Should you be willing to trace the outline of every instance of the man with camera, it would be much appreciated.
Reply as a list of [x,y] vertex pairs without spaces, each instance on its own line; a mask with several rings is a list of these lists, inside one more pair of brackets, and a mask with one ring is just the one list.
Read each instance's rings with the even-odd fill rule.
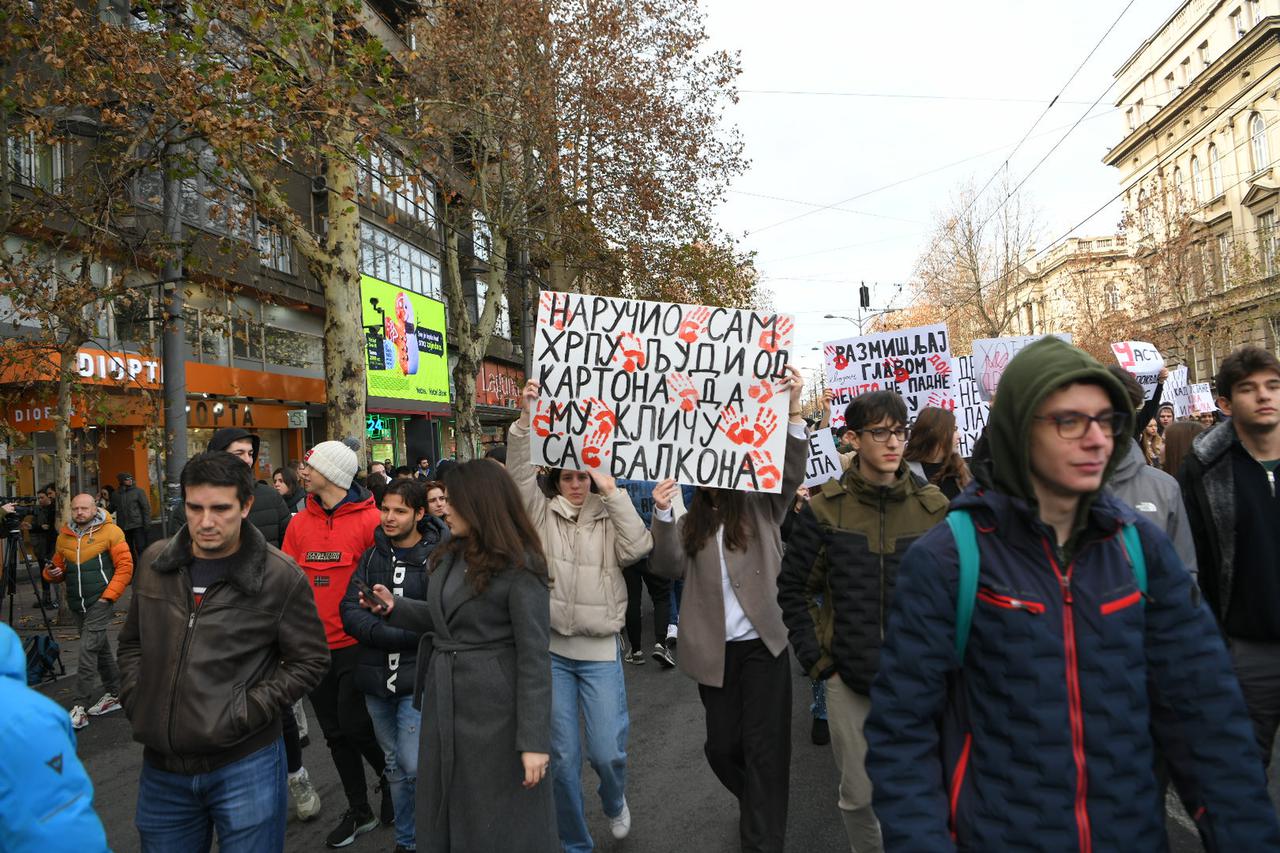
[[[99,716],[119,710],[120,674],[107,632],[112,616],[114,603],[122,595],[132,576],[134,565],[124,532],[108,519],[106,511],[97,507],[93,496],[81,493],[71,500],[71,519],[59,534],[52,560],[43,571],[43,577],[51,583],[66,583],[66,602],[81,635],[75,701],[70,713],[73,728],[81,729],[88,725],[88,716]],[[104,691],[95,703],[91,701],[96,693],[99,679]]]

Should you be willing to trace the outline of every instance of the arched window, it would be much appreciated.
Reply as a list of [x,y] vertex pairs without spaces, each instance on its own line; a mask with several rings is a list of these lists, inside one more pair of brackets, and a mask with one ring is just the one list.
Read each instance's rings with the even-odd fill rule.
[[1203,183],[1203,176],[1199,161],[1197,157],[1193,156],[1190,162],[1190,167],[1192,187],[1192,197],[1194,202],[1198,204],[1205,200],[1205,195]]
[[1210,144],[1208,152],[1210,179],[1210,197],[1215,198],[1224,192],[1224,186],[1222,168],[1221,162],[1216,145]]
[[1251,116],[1249,123],[1251,147],[1254,171],[1258,172],[1267,169],[1271,163],[1266,135],[1266,125],[1264,120],[1258,112]]
[[1175,208],[1180,210],[1187,205],[1186,188],[1184,184],[1183,175],[1180,168],[1175,166],[1172,179]]

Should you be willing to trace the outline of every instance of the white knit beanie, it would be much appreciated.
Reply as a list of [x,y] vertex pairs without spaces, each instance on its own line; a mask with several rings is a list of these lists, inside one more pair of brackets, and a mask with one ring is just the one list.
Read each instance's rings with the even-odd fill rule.
[[331,483],[343,489],[349,489],[353,479],[359,469],[358,457],[350,444],[358,444],[355,439],[348,438],[343,441],[326,441],[318,444],[308,452],[304,458],[305,464],[316,470]]

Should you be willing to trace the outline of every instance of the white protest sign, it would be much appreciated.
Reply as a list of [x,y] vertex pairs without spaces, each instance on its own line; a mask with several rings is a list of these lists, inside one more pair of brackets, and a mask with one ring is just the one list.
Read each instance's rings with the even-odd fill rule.
[[1164,368],[1164,360],[1154,345],[1140,341],[1113,342],[1112,349],[1120,366],[1133,375],[1143,387],[1146,401],[1153,398],[1160,371]]
[[961,356],[953,359],[953,393],[956,405],[954,411],[959,439],[958,451],[961,456],[967,458],[972,456],[973,446],[981,435],[989,418],[990,404],[982,398],[979,381],[975,375],[975,356]]
[[748,491],[779,492],[781,485],[788,416],[788,394],[778,386],[786,374],[795,322],[788,316],[768,312],[543,292],[534,333],[534,377],[542,386],[532,425],[532,464],[609,472],[613,477],[653,481],[674,478],[680,483]]
[[1190,385],[1190,402],[1193,412],[1197,414],[1217,411],[1217,406],[1212,393],[1210,383],[1196,383]]
[[[979,393],[983,402],[990,403],[995,395],[998,384],[1007,365],[1017,353],[1027,346],[1049,335],[1032,335],[1028,336],[1011,336],[988,339],[975,339],[972,343],[972,356],[974,360],[975,377],[978,384]],[[1072,339],[1070,334],[1062,333],[1051,335],[1071,344]]]
[[1175,418],[1185,418],[1191,415],[1190,387],[1188,383],[1188,367],[1184,365],[1170,371],[1163,388],[1161,403],[1173,406]]
[[921,409],[931,406],[948,408],[952,406],[950,378],[951,368],[947,328],[944,323],[845,339],[827,343],[823,349],[827,383],[835,394],[832,409],[831,426],[843,426],[845,408],[857,395],[880,390],[893,390],[906,400],[909,421],[913,421]]
[[819,429],[809,437],[809,455],[807,463],[806,476],[802,486],[808,488],[820,486],[832,479],[839,479],[842,475],[840,459],[830,429]]

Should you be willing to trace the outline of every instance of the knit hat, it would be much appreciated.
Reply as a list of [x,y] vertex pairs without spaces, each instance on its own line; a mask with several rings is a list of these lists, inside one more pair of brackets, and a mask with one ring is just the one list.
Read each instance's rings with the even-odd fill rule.
[[349,489],[354,478],[359,469],[359,463],[356,451],[360,444],[353,438],[348,438],[341,441],[327,441],[319,443],[304,456],[304,463],[319,472],[327,480],[340,488]]

